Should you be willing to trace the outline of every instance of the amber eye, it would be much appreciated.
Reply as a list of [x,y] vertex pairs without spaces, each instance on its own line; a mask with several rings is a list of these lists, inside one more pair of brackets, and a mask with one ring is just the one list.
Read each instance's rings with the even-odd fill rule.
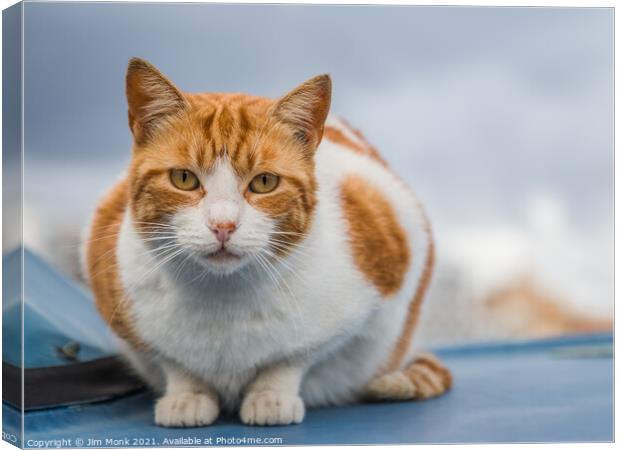
[[261,194],[268,193],[272,191],[278,186],[279,182],[279,178],[277,175],[266,173],[262,173],[253,178],[249,186],[252,192]]
[[175,187],[179,189],[188,191],[197,189],[200,184],[198,179],[196,175],[189,170],[181,169],[173,169],[170,173],[170,179],[172,183]]

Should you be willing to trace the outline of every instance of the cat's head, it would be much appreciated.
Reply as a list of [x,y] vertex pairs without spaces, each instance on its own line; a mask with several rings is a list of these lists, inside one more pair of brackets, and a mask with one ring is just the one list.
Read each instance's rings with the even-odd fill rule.
[[133,58],[129,64],[126,81],[130,128],[135,140],[129,175],[131,213],[138,233],[161,260],[184,256],[200,263],[206,270],[216,274],[229,274],[250,263],[283,255],[304,238],[311,224],[316,201],[316,183],[314,171],[314,153],[321,140],[331,98],[331,80],[326,74],[311,79],[278,100],[239,94],[190,94],[182,92],[153,66],[144,60]]

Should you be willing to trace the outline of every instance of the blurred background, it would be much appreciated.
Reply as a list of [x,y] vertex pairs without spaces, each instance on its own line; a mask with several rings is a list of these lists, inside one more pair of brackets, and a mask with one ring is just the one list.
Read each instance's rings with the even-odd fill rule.
[[[54,3],[25,3],[25,212],[24,237],[26,245],[67,275],[79,281],[79,239],[99,198],[122,174],[130,156],[131,143],[124,93],[124,75],[128,59],[134,55],[149,59],[185,91],[235,91],[277,97],[313,75],[329,72],[335,84],[332,111],[358,127],[420,196],[433,222],[439,261],[425,312],[433,320],[419,332],[429,345],[496,339],[515,339],[611,329],[613,300],[613,10],[609,8],[515,8],[174,4]],[[18,244],[5,239],[5,253]]]

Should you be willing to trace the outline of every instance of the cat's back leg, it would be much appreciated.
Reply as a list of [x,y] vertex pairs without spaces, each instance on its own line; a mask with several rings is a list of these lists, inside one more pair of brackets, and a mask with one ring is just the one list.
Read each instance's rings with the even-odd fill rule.
[[452,374],[435,355],[427,352],[420,352],[410,364],[403,368],[379,375],[368,384],[365,391],[365,396],[370,400],[382,401],[389,400],[423,400],[441,395],[452,387]]

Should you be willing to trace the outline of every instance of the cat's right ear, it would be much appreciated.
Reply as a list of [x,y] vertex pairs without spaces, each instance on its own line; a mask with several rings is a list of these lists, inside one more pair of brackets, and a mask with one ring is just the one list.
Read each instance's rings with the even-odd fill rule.
[[188,102],[180,91],[160,71],[147,61],[139,58],[132,58],[129,62],[126,78],[126,93],[128,105],[129,126],[137,143],[143,143],[150,138],[164,119],[180,112],[188,106]]

